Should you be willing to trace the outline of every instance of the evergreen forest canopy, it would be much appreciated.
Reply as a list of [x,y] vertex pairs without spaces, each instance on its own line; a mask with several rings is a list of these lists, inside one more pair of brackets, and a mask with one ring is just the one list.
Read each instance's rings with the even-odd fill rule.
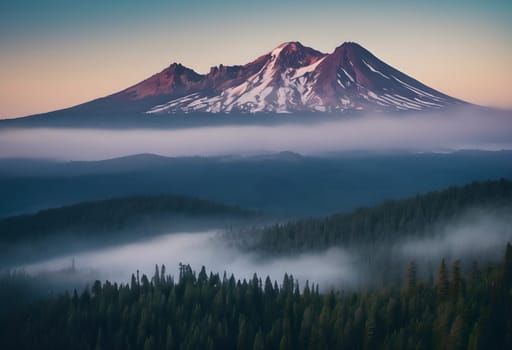
[[184,230],[188,232],[238,225],[258,218],[258,214],[255,212],[206,200],[177,195],[159,195],[155,196],[139,195],[137,196],[116,198],[87,202],[45,210],[32,214],[21,215],[0,219],[0,267],[27,263],[58,255],[90,251],[95,248],[104,248],[132,241],[138,241],[162,234],[175,233]]
[[195,220],[199,218],[204,219],[217,219],[231,217],[251,217],[256,213],[234,206],[230,206],[206,200],[177,195],[170,195],[148,196],[135,196],[109,199],[87,202],[51,209],[43,210],[34,214],[21,215],[0,219],[0,242],[9,243],[39,240],[57,234],[98,236],[120,231],[140,229],[147,233],[157,230],[169,230],[182,219]]
[[[188,265],[181,265],[178,281],[165,274],[165,267],[156,267],[153,277],[133,275],[129,284],[121,284],[97,281],[89,288],[80,293],[76,291],[17,306],[11,314],[0,314],[0,347],[4,349],[237,349],[427,349],[510,349],[512,345],[512,247],[509,242],[506,247],[505,257],[499,264],[484,266],[473,265],[471,271],[463,271],[457,261],[451,268],[441,261],[435,282],[425,283],[417,280],[415,264],[411,263],[406,273],[405,282],[402,287],[374,289],[352,293],[332,291],[321,295],[317,286],[305,284],[302,290],[292,276],[285,275],[282,284],[255,276],[248,281],[206,272],[204,266],[197,275]],[[17,275],[4,276],[0,289],[3,293]],[[5,298],[1,298],[3,305],[10,302]]]
[[228,233],[227,237],[243,248],[249,250],[254,250],[268,254],[293,254],[326,249],[335,246],[352,247],[357,246],[396,242],[404,238],[425,237],[438,230],[440,226],[451,221],[472,210],[497,211],[501,214],[508,215],[507,219],[512,219],[512,180],[501,179],[496,181],[476,182],[460,187],[454,187],[401,200],[391,200],[377,206],[357,209],[347,214],[338,214],[321,218],[311,218],[275,225],[262,229]]
[[[81,291],[50,293],[36,289],[45,286],[45,276],[31,276],[18,272],[4,273],[0,278],[0,349],[336,349],[510,349],[512,345],[512,245],[507,243],[504,258],[487,260],[482,256],[471,264],[453,257],[437,260],[432,279],[420,274],[422,262],[413,260],[406,266],[393,263],[392,258],[380,259],[377,254],[391,255],[391,250],[375,250],[378,245],[410,237],[429,237],[440,223],[448,222],[473,209],[492,211],[509,218],[512,201],[512,181],[503,179],[455,187],[402,200],[390,201],[371,208],[362,208],[347,214],[338,214],[323,218],[313,218],[244,231],[233,230],[222,237],[240,246],[248,253],[265,253],[267,257],[317,251],[339,246],[352,250],[367,246],[366,254],[373,259],[373,271],[366,276],[369,282],[357,289],[334,289],[324,294],[318,284],[302,283],[286,273],[281,283],[255,274],[251,279],[241,279],[208,271],[204,267],[196,274],[189,265],[181,265],[177,279],[167,274],[165,267],[156,265],[153,276],[133,274],[129,283],[95,282]],[[120,212],[159,213],[175,212],[253,214],[240,209],[197,200],[184,199],[158,202],[141,197],[97,202],[42,212],[28,218],[67,228],[66,221],[51,223],[61,209],[76,214],[74,224],[81,222],[78,207],[97,221],[94,226],[103,221],[113,226],[118,220],[128,225],[129,219],[110,218],[108,212],[120,204]],[[402,276],[385,282],[392,275]]]

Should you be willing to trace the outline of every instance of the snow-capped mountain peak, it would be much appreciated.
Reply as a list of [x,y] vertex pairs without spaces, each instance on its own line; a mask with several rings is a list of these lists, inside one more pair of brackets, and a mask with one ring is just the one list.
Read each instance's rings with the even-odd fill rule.
[[207,75],[201,75],[181,65],[172,65],[168,69],[131,88],[136,97],[151,93],[159,93],[167,89],[172,97],[168,102],[152,107],[147,113],[151,114],[204,112],[205,113],[284,113],[307,112],[340,112],[350,110],[392,111],[403,110],[425,110],[445,107],[463,102],[443,94],[404,74],[383,62],[361,46],[352,42],[347,42],[336,48],[332,54],[326,54],[304,46],[298,42],[285,42],[254,61],[243,66],[223,66],[213,67]]

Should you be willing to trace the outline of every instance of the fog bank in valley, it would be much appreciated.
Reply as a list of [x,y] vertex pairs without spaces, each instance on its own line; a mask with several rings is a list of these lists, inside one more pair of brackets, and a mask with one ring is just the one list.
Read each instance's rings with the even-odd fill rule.
[[[199,127],[184,129],[129,129],[123,130],[79,129],[0,129],[0,157],[20,157],[68,160],[97,160],[143,153],[152,153],[167,156],[191,156],[195,155],[210,156],[230,154],[251,154],[263,152],[293,151],[304,154],[316,154],[335,151],[372,150],[444,151],[448,150],[471,149],[491,150],[512,149],[512,116],[505,113],[476,113],[470,109],[448,114],[425,114],[390,116],[381,115],[349,117],[322,118],[321,122],[283,123],[268,125],[234,125]],[[187,118],[187,116],[171,115],[160,118]],[[291,116],[275,116],[290,121]]]
[[407,259],[422,260],[438,262],[443,258],[454,258],[467,257],[477,259],[492,256],[497,252],[501,254],[507,241],[512,242],[512,208],[508,207],[496,211],[480,210],[471,210],[461,217],[453,222],[439,227],[427,236],[417,239],[406,239],[399,246],[399,252],[404,255]]
[[106,279],[124,283],[128,282],[131,274],[139,270],[149,276],[153,275],[156,265],[166,264],[167,272],[177,277],[179,263],[190,264],[197,272],[204,264],[208,271],[222,274],[225,270],[228,275],[234,274],[237,279],[250,279],[255,272],[263,279],[268,276],[280,283],[285,273],[292,274],[303,287],[306,280],[319,284],[322,290],[333,288],[355,288],[377,282],[392,280],[398,281],[402,278],[409,262],[414,261],[419,265],[419,273],[425,276],[435,274],[440,261],[445,258],[449,261],[460,259],[467,262],[477,259],[483,266],[488,262],[497,261],[502,258],[506,242],[512,241],[512,211],[510,207],[496,211],[473,210],[453,221],[437,225],[434,231],[421,238],[402,239],[398,241],[373,242],[371,246],[359,246],[355,248],[332,247],[323,251],[270,257],[259,252],[247,252],[237,248],[216,231],[209,231],[198,233],[185,232],[165,235],[150,240],[116,246],[73,255],[65,254],[60,257],[21,267],[30,273],[35,274],[69,269],[74,259],[77,277],[82,280]]
[[155,264],[165,264],[167,272],[176,277],[178,273],[178,267],[180,263],[191,265],[194,270],[199,271],[202,266],[206,266],[208,271],[222,274],[225,270],[229,276],[233,273],[237,279],[251,278],[255,272],[263,279],[268,275],[274,280],[281,282],[285,273],[291,274],[303,283],[308,280],[320,283],[323,287],[344,284],[350,284],[356,281],[357,277],[354,273],[350,254],[338,248],[334,248],[319,254],[305,254],[296,256],[284,257],[264,258],[255,253],[249,253],[240,251],[219,238],[216,231],[209,231],[200,233],[182,233],[165,235],[148,241],[135,243],[73,255],[66,255],[39,263],[22,267],[29,273],[38,273],[56,271],[70,268],[73,261],[78,272],[82,273],[84,277],[92,277],[96,279],[108,279],[112,281],[127,282],[131,274],[138,270],[152,277],[155,269]]

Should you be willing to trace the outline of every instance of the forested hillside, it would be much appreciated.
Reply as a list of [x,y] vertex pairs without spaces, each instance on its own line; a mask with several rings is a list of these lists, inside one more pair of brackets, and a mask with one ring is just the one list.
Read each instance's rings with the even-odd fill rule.
[[445,190],[433,192],[406,199],[388,201],[375,207],[361,208],[347,214],[338,214],[321,218],[313,218],[295,221],[283,224],[278,224],[264,229],[251,230],[247,232],[231,232],[228,236],[246,249],[275,254],[304,252],[324,249],[335,246],[349,247],[355,245],[374,243],[391,243],[404,238],[419,237],[431,234],[433,230],[455,218],[467,213],[471,210],[480,210],[491,211],[499,209],[503,212],[512,214],[512,181],[503,179],[495,181],[476,182],[460,187],[451,187]]
[[169,228],[174,222],[168,220],[187,218],[219,218],[231,216],[246,217],[255,214],[243,209],[214,202],[190,197],[171,195],[161,195],[159,196],[135,196],[102,200],[89,202],[41,211],[35,214],[18,216],[0,219],[0,242],[12,242],[41,239],[54,234],[60,233],[73,234],[86,233],[91,236],[100,235],[108,232],[139,228],[143,228],[148,232],[160,226],[162,222],[166,222]]
[[162,195],[158,196],[136,196],[95,201],[46,210],[33,214],[0,219],[0,268],[24,264],[65,253],[70,254],[97,248],[103,248],[121,243],[146,239],[158,235],[185,231],[190,232],[207,230],[239,225],[259,217],[257,213],[236,207],[191,197],[172,195]]
[[[268,278],[263,281],[256,275],[249,281],[240,281],[217,274],[207,274],[204,268],[196,275],[188,265],[180,266],[179,280],[175,281],[157,266],[153,278],[132,276],[130,285],[94,282],[91,288],[80,293],[74,292],[19,306],[17,311],[0,317],[0,348],[5,349],[145,349],[281,349],[508,349],[512,348],[512,246],[507,244],[505,257],[499,265],[480,267],[475,264],[470,272],[462,271],[457,261],[450,268],[441,260],[435,283],[424,283],[416,278],[415,264],[411,264],[405,274],[403,287],[373,289],[354,293],[334,292],[319,294],[317,286],[299,286],[292,276],[285,275],[280,285]],[[0,289],[4,292],[8,285],[0,283]],[[11,303],[3,297],[2,303]]]

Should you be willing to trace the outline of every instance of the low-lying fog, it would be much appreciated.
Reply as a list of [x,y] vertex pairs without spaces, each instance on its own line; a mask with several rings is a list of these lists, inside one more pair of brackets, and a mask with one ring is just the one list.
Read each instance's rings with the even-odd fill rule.
[[400,253],[409,259],[437,261],[443,257],[458,257],[469,256],[477,259],[481,257],[492,255],[498,249],[503,249],[497,253],[504,253],[504,247],[507,241],[512,241],[512,208],[505,208],[491,213],[487,210],[470,210],[465,215],[446,226],[440,227],[428,237],[417,239],[404,240],[399,246]]
[[155,264],[165,264],[168,273],[177,277],[179,263],[190,264],[194,270],[199,271],[202,265],[206,266],[208,271],[223,273],[234,274],[237,279],[251,278],[255,272],[264,279],[268,274],[274,280],[281,281],[285,273],[291,274],[302,281],[309,280],[319,283],[323,286],[350,281],[357,277],[353,273],[352,264],[349,254],[339,249],[335,248],[320,254],[304,254],[299,256],[264,259],[253,253],[245,253],[229,246],[217,236],[217,231],[208,231],[201,233],[177,233],[165,235],[154,239],[81,254],[72,256],[68,255],[24,267],[27,272],[34,273],[57,271],[71,267],[73,260],[77,271],[85,277],[92,277],[96,279],[108,279],[112,281],[127,282],[132,273],[139,270],[151,277],[155,269]]
[[[278,257],[263,257],[255,253],[244,252],[234,247],[215,231],[208,231],[200,233],[177,233],[160,236],[150,240],[97,250],[75,255],[63,255],[57,258],[22,267],[28,272],[33,274],[69,270],[73,260],[76,267],[75,277],[83,282],[98,279],[127,283],[132,273],[139,271],[150,276],[154,274],[155,264],[165,264],[168,272],[177,277],[179,263],[190,264],[197,272],[204,264],[208,271],[232,274],[238,279],[250,279],[255,272],[263,279],[268,275],[274,280],[281,282],[285,273],[292,274],[303,286],[306,280],[320,284],[320,288],[324,290],[328,288],[350,288],[363,285],[382,274],[390,267],[384,265],[392,262],[398,278],[404,275],[407,264],[411,261],[418,262],[420,272],[427,263],[434,271],[442,258],[453,259],[478,259],[482,263],[502,260],[506,242],[512,241],[512,209],[491,212],[472,211],[458,219],[438,229],[426,238],[406,239],[399,242],[376,242],[370,247],[360,247],[350,250],[339,248],[332,248],[322,252]],[[368,260],[373,260],[373,264],[368,264]]]
[[[375,150],[441,151],[467,149],[493,150],[512,149],[512,119],[510,114],[500,113],[479,114],[468,109],[456,113],[389,116],[385,115],[349,117],[315,123],[297,123],[268,125],[216,126],[176,129],[153,130],[149,129],[124,130],[68,129],[0,129],[0,157],[20,157],[68,160],[97,160],[143,153],[149,153],[171,156],[246,154],[266,152],[292,151],[308,155],[334,151]],[[185,116],[160,116],[160,118],[188,118]],[[290,120],[288,116],[282,116],[283,120]]]

